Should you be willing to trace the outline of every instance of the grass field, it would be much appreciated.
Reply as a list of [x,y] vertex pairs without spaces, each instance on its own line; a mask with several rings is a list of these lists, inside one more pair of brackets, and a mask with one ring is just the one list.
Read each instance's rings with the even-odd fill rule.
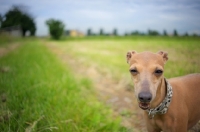
[[73,132],[95,132],[99,131],[103,132],[118,131],[123,131],[127,130],[119,125],[121,119],[114,118],[110,109],[98,101],[93,92],[90,81],[86,78],[80,80],[76,80],[68,69],[43,45],[37,40],[30,39],[32,40],[25,40],[18,49],[11,53],[0,58],[0,66],[1,70],[0,77],[0,93],[1,98],[0,109],[0,131],[3,132],[18,132],[24,131],[28,132],[33,131],[57,131],[64,132],[62,131]]
[[157,52],[161,50],[167,51],[169,55],[169,59],[166,65],[165,72],[165,76],[168,78],[187,74],[196,72],[200,72],[200,58],[199,60],[200,52],[200,37],[193,38],[195,37],[152,37],[144,36],[142,37],[130,37],[124,38],[122,37],[105,39],[107,38],[96,38],[88,39],[90,38],[82,39],[74,39],[67,41],[57,42],[59,47],[63,50],[77,59],[81,59],[84,60],[86,65],[97,64],[102,69],[106,68],[107,69],[118,78],[125,74],[127,74],[128,66],[126,63],[126,55],[127,51],[134,50],[138,52],[147,51]]
[[[76,73],[79,69],[86,70],[88,67],[95,66],[102,75],[111,76],[113,80],[118,81],[128,79],[130,84],[130,76],[128,72],[128,66],[126,62],[125,56],[128,50],[135,50],[139,52],[146,50],[156,52],[160,50],[168,51],[169,57],[164,73],[167,78],[196,72],[200,72],[200,38],[196,38],[190,37],[186,38],[180,37],[158,37],[106,38],[93,38],[67,39],[59,41],[31,39],[22,40],[18,40],[20,44],[19,48],[8,54],[0,58],[0,95],[1,99],[0,106],[0,131],[8,132],[25,131],[43,131],[76,132],[124,132],[128,130],[120,125],[121,120],[120,117],[113,116],[113,110],[104,103],[99,101],[92,80],[86,75],[82,75],[78,78]],[[59,59],[57,55],[51,52],[47,47],[53,45],[57,51],[56,52],[65,58],[65,63]],[[4,42],[3,46],[10,44],[12,42]]]
[[[147,51],[157,52],[161,50],[167,51],[169,55],[169,59],[165,67],[164,75],[167,78],[175,77],[197,72],[200,72],[200,58],[199,60],[200,52],[200,38],[188,37],[158,37],[140,36],[138,37],[112,37],[108,38],[102,37],[98,37],[73,39],[73,38],[58,42],[49,41],[49,45],[53,44],[57,54],[59,55],[62,60],[71,65],[74,74],[78,74],[78,76],[86,76],[90,78],[96,85],[98,92],[102,96],[101,92],[103,91],[103,98],[106,103],[113,101],[114,103],[110,105],[116,110],[123,119],[122,124],[129,127],[134,128],[133,132],[143,131],[143,125],[140,125],[142,121],[140,118],[141,116],[137,110],[138,106],[133,94],[131,92],[127,93],[124,89],[130,90],[130,85],[133,88],[129,72],[128,73],[129,67],[126,61],[126,55],[127,51],[134,50],[138,52]],[[126,102],[125,99],[128,99],[132,104]],[[123,120],[129,120],[129,124],[125,121]],[[129,125],[133,123],[133,126]],[[116,101],[114,100],[119,99]]]

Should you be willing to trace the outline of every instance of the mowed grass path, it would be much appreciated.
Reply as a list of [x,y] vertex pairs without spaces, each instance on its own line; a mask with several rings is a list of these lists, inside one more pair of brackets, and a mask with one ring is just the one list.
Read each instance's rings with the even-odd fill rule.
[[102,37],[98,38],[86,39],[72,39],[64,41],[57,42],[58,46],[65,52],[85,63],[86,66],[98,65],[99,69],[104,71],[105,69],[111,74],[118,80],[122,78],[122,77],[127,78],[128,72],[129,67],[126,62],[126,55],[127,51],[136,50],[134,51],[141,52],[146,51],[157,52],[161,50],[168,52],[169,59],[165,67],[165,73],[164,73],[167,78],[174,77],[197,72],[200,72],[200,58],[199,60],[200,52],[200,37],[193,38],[195,37],[151,37],[145,36],[143,37],[128,37],[106,38]]
[[111,110],[107,107],[98,101],[91,87],[92,87],[90,81],[86,78],[76,80],[73,75],[47,48],[40,41],[34,39],[24,40],[19,48],[0,59],[0,98],[1,96],[0,105],[0,132],[15,132],[48,131],[71,132],[122,132],[127,130],[120,126],[120,119],[114,118]]

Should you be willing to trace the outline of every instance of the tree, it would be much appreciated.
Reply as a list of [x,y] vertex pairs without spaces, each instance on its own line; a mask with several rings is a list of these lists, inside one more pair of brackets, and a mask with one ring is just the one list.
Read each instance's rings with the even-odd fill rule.
[[60,39],[60,38],[62,35],[63,34],[65,25],[64,25],[62,21],[53,19],[50,19],[46,21],[46,23],[49,28],[49,32],[52,38],[57,40]]
[[131,35],[140,35],[140,32],[136,30],[136,31],[131,32]]
[[99,35],[101,36],[105,34],[104,33],[103,29],[100,29]]
[[2,28],[14,26],[20,26],[22,31],[22,35],[25,36],[26,32],[29,31],[31,35],[35,35],[36,30],[36,26],[34,20],[34,19],[31,15],[26,12],[28,12],[25,7],[26,6],[13,6],[9,11],[5,13],[5,20],[2,21],[2,25],[1,26]]
[[199,35],[197,33],[193,33],[192,35],[193,37],[197,37]]
[[91,29],[88,29],[87,31],[87,35],[90,36],[92,35],[92,33]]
[[177,33],[176,28],[173,33],[173,36],[178,36],[178,31]]
[[125,32],[124,35],[125,36],[129,36],[129,33]]
[[113,31],[113,35],[116,36],[118,35],[116,27]]
[[167,36],[168,35],[166,30],[164,30],[163,33],[164,36]]
[[159,32],[155,30],[148,30],[148,35],[152,36],[156,36],[159,35]]
[[183,35],[185,36],[189,36],[187,32]]
[[1,28],[3,20],[3,17],[0,13],[0,28]]

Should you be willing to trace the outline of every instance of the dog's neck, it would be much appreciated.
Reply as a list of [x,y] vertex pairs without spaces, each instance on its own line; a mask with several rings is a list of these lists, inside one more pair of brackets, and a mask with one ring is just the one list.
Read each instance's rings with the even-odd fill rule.
[[152,102],[150,108],[154,108],[158,106],[164,99],[166,95],[167,91],[166,88],[167,90],[166,86],[167,87],[165,82],[165,78],[163,77],[157,89],[156,96],[155,98]]

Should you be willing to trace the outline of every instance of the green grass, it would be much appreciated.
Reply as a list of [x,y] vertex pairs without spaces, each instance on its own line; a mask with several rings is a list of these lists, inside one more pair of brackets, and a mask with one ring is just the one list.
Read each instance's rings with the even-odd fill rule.
[[[169,55],[169,59],[165,67],[165,75],[167,78],[196,72],[200,72],[200,38],[196,37],[150,37],[146,36],[142,37],[138,37],[97,37],[75,38],[66,38],[59,41],[46,40],[40,41],[35,38],[19,40],[17,42],[22,43],[20,47],[14,51],[0,58],[0,131],[5,132],[28,131],[43,131],[76,132],[124,132],[128,130],[120,126],[120,119],[117,117],[113,117],[113,111],[98,100],[94,91],[92,82],[86,77],[78,78],[73,74],[77,71],[69,71],[73,68],[68,67],[52,54],[42,43],[53,43],[59,49],[62,54],[66,54],[76,61],[81,63],[79,68],[83,68],[91,66],[95,66],[98,70],[104,74],[109,74],[117,81],[122,79],[126,80],[130,78],[126,61],[126,51],[135,50],[139,52],[148,50],[149,51],[156,52],[160,50],[168,51]],[[0,40],[3,44],[0,46],[5,46],[16,41],[7,39]]]
[[177,76],[181,76],[187,74],[196,72],[200,72],[200,58],[199,60],[200,52],[200,37],[164,37],[160,36],[156,37],[146,36],[136,36],[134,37],[111,37],[106,39],[105,37],[94,37],[90,39],[88,37],[86,38],[73,39],[71,38],[68,40],[58,42],[57,46],[65,52],[76,58],[74,59],[84,60],[85,65],[98,65],[100,70],[105,70],[109,72],[116,78],[119,79],[123,77],[127,78],[128,74],[128,66],[126,63],[126,55],[127,51],[134,50],[138,52],[147,51],[157,52],[161,50],[168,52],[169,59],[165,67],[165,76],[168,78]]
[[8,44],[15,43],[19,42],[21,39],[22,38],[7,36],[9,35],[0,35],[0,46],[2,47],[3,46],[7,46]]
[[0,58],[0,94],[1,98],[0,103],[0,132],[10,132],[36,131],[47,131],[72,132],[119,132],[127,131],[126,129],[120,126],[120,119],[116,117],[113,117],[112,111],[107,107],[98,101],[92,88],[91,82],[86,77],[80,80],[76,80],[71,72],[39,41],[34,39],[35,40],[27,40],[21,44],[20,48],[9,54]]

